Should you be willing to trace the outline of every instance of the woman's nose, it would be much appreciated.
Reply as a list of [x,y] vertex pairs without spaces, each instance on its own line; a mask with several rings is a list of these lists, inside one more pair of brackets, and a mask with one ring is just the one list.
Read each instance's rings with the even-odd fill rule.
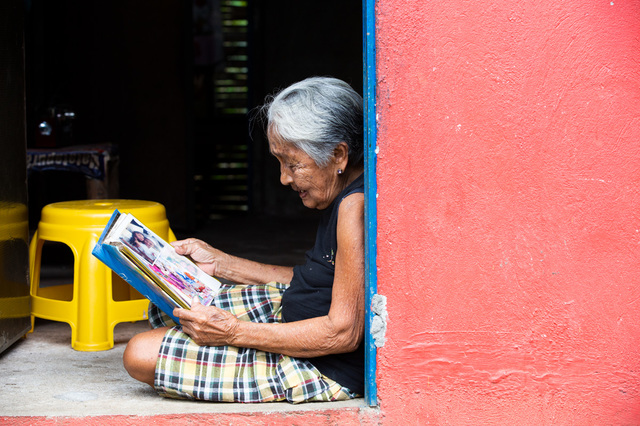
[[281,165],[280,170],[280,178],[281,184],[285,186],[290,185],[293,181],[292,177],[289,172],[289,170],[285,167]]

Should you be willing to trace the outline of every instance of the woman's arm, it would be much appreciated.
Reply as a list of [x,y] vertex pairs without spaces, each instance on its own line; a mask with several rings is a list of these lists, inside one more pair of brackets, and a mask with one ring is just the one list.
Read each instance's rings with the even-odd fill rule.
[[191,310],[177,309],[174,312],[181,322],[183,329],[198,344],[211,346],[226,345],[255,348],[261,350],[299,357],[314,357],[336,353],[352,352],[359,346],[364,334],[364,294],[364,194],[358,193],[346,197],[341,204],[337,227],[338,246],[335,260],[336,264],[331,306],[328,315],[297,322],[278,324],[268,324],[240,321],[228,312],[214,307],[206,307],[195,303]]
[[190,256],[202,270],[211,275],[231,281],[240,284],[263,284],[275,281],[285,284],[289,284],[293,275],[293,268],[284,266],[269,265],[256,262],[230,255],[212,247],[201,240],[191,238],[171,243],[178,254]]

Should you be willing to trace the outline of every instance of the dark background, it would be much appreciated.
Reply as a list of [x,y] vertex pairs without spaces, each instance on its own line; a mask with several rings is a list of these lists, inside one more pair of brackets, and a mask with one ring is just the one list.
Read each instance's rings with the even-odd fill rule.
[[[54,143],[59,146],[112,143],[120,150],[119,197],[157,201],[165,205],[172,228],[188,232],[207,225],[218,217],[240,215],[274,216],[283,217],[309,214],[294,194],[279,184],[277,161],[269,156],[261,128],[256,125],[251,133],[246,113],[227,114],[217,109],[211,95],[217,87],[211,76],[233,59],[224,53],[213,62],[201,64],[199,46],[194,46],[194,36],[204,31],[194,18],[194,6],[201,7],[208,1],[157,0],[153,2],[64,0],[31,0],[26,4],[25,19],[27,118],[27,146],[33,148],[39,145],[37,125],[52,107],[72,110],[75,116],[69,133],[60,132]],[[362,5],[360,1],[329,0],[322,2],[266,0],[246,2],[242,12],[246,15],[246,92],[243,102],[247,111],[260,104],[266,94],[309,76],[328,75],[344,79],[362,94]],[[49,172],[29,176],[29,208],[36,215],[46,203],[84,197],[84,177],[64,172]],[[241,150],[240,169],[233,177],[226,158]],[[219,201],[223,193],[234,194],[226,204]],[[218,5],[242,3],[219,1]],[[37,224],[37,218],[30,217],[30,224]]]

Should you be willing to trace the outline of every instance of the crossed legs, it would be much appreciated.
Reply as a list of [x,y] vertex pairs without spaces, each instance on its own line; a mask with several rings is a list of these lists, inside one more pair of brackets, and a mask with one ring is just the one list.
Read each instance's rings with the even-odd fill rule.
[[137,380],[154,387],[154,383],[156,363],[163,338],[169,327],[160,327],[136,335],[128,343],[123,355],[123,364],[130,376]]

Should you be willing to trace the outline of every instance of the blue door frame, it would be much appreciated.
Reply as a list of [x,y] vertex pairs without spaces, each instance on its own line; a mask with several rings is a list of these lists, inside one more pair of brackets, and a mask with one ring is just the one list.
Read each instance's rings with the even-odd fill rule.
[[365,142],[365,239],[366,307],[365,340],[365,401],[370,406],[377,406],[376,365],[376,349],[371,332],[371,326],[374,315],[371,308],[372,298],[377,292],[377,272],[376,261],[377,245],[376,241],[377,229],[377,220],[376,199],[377,195],[376,172],[376,153],[377,149],[376,114],[376,65],[375,32],[375,0],[363,0],[363,79]]

